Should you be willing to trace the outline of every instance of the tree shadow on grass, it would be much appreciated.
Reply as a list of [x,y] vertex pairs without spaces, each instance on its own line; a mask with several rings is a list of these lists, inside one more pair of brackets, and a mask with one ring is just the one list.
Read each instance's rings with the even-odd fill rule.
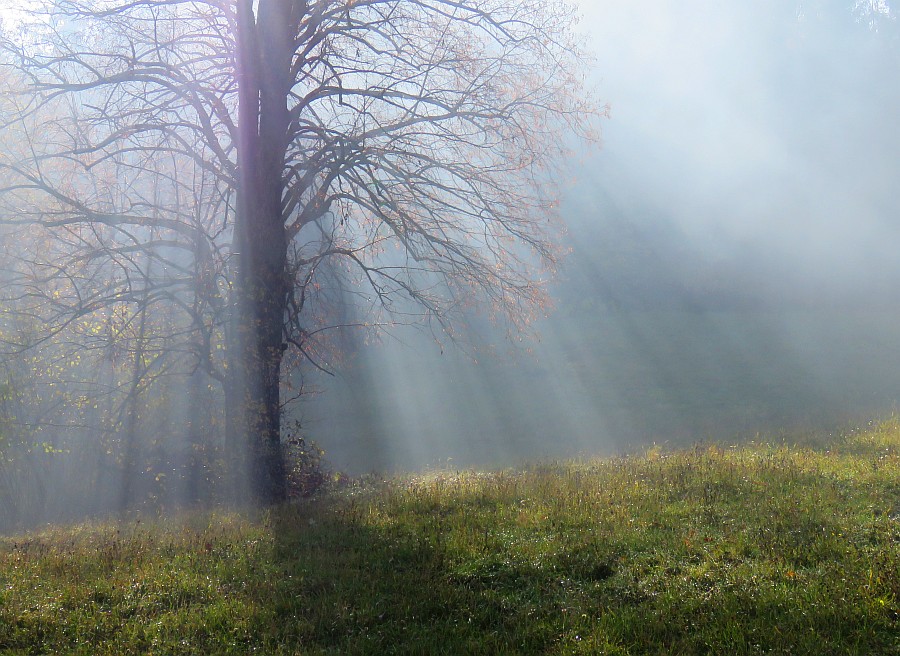
[[591,621],[587,609],[596,606],[592,593],[616,572],[610,558],[589,542],[574,542],[551,552],[525,552],[512,546],[539,537],[533,530],[502,531],[491,501],[441,505],[427,499],[420,503],[403,500],[401,509],[388,510],[344,498],[289,505],[271,513],[275,559],[281,578],[272,583],[272,607],[282,644],[297,644],[307,653],[374,654],[443,654],[556,653],[564,642],[575,639]]
[[372,525],[364,521],[352,504],[317,503],[286,507],[273,513],[274,555],[281,578],[272,582],[272,608],[282,646],[292,644],[308,653],[373,654],[404,653],[428,654],[541,653],[554,640],[553,627],[537,621],[523,624],[521,614],[542,606],[543,581],[535,572],[499,558],[485,558],[463,564],[452,560],[437,523],[426,521],[411,525]]
[[[709,582],[709,591],[698,597],[690,591],[701,582],[685,574],[638,573],[646,564],[632,566],[631,558],[642,558],[613,539],[602,539],[581,527],[546,527],[548,534],[492,519],[492,509],[464,505],[454,508],[425,504],[399,512],[338,498],[286,506],[270,514],[273,541],[273,577],[266,583],[272,629],[263,648],[266,653],[397,654],[534,654],[721,653],[782,653],[835,654],[862,647],[871,653],[888,653],[900,647],[892,633],[893,621],[855,603],[820,603],[786,587],[752,579],[736,590],[727,580]],[[547,551],[522,549],[523,540],[540,542],[554,532]],[[822,599],[834,592],[827,581],[818,581]],[[789,631],[784,635],[769,630],[778,622]],[[483,540],[474,531],[489,526]]]

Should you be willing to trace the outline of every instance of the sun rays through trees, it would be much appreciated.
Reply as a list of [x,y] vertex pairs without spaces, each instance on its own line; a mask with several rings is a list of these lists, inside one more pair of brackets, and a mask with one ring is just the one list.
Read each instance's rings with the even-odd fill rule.
[[335,329],[377,331],[400,322],[424,325],[439,339],[453,339],[460,315],[480,306],[515,331],[522,331],[547,302],[544,284],[555,268],[561,227],[556,213],[559,177],[575,138],[594,141],[602,109],[582,86],[584,55],[571,31],[575,13],[562,3],[428,0],[93,1],[65,0],[36,8],[29,37],[3,40],[4,104],[2,179],[3,228],[16,236],[4,259],[13,278],[3,294],[17,321],[42,325],[27,341],[22,330],[7,326],[4,340],[17,350],[37,342],[103,362],[126,343],[127,356],[116,379],[117,467],[129,468],[129,423],[139,416],[151,382],[167,375],[203,390],[224,426],[217,443],[233,496],[268,503],[285,495],[280,426],[287,373],[301,366],[328,367]]

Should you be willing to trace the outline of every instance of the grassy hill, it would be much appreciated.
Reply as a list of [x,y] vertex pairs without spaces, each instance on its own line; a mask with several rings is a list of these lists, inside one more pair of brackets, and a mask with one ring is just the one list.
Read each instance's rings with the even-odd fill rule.
[[0,654],[500,654],[900,654],[900,421],[829,440],[819,447],[759,443],[730,447],[707,445],[672,453],[653,450],[640,457],[539,465],[522,472],[440,472],[358,484],[251,518],[227,514],[194,513],[166,520],[84,524],[0,539]]

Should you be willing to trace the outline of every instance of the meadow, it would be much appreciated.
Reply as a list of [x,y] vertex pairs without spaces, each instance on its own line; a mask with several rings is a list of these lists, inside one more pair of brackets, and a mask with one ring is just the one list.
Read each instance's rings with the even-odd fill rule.
[[900,420],[844,434],[790,442],[761,440],[732,446],[711,443],[669,452],[655,447],[638,456],[541,464],[500,472],[442,471],[384,479],[368,477],[254,516],[197,510],[166,518],[148,517],[50,527],[0,539],[0,654],[900,654]]

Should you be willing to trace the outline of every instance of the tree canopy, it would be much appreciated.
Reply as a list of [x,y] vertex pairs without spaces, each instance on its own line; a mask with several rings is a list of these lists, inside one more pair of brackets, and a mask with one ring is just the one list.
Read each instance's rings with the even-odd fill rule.
[[[200,372],[221,386],[234,479],[253,482],[242,492],[268,502],[284,495],[280,426],[286,365],[325,366],[326,336],[337,326],[374,330],[399,322],[421,322],[443,340],[463,313],[486,303],[492,315],[521,331],[546,302],[545,286],[559,255],[558,179],[575,140],[596,141],[596,120],[604,111],[583,85],[585,58],[573,33],[574,10],[562,3],[541,1],[459,0],[58,0],[34,10],[29,38],[3,38],[6,117],[1,136],[5,149],[0,162],[4,224],[19,228],[7,266],[15,273],[4,300],[20,317],[48,323],[38,340],[54,335],[97,346],[98,357],[107,357],[117,331],[132,330],[132,395],[139,392],[141,379],[167,370],[146,358],[160,357],[183,377]],[[16,346],[29,346],[36,335],[15,329],[3,337]]]

